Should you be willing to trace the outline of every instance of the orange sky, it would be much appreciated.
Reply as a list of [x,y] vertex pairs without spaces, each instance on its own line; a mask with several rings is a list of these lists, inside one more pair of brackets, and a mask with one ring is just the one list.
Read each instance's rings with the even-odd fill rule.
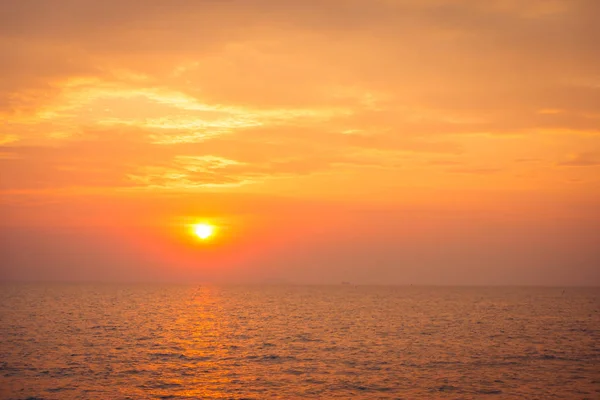
[[[600,285],[600,101],[599,2],[595,0],[352,0],[44,1],[0,1],[0,246],[2,257],[0,280],[157,280],[320,283],[491,284]],[[201,243],[191,237],[186,225],[203,219],[219,227],[213,241]]]

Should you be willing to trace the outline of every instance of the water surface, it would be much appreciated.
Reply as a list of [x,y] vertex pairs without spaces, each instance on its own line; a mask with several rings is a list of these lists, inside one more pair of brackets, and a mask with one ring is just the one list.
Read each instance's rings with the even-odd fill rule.
[[600,399],[600,289],[588,288],[475,288],[328,286],[202,286],[4,285],[0,287],[0,397],[6,399],[125,399],[166,398],[269,399],[273,398],[464,399],[496,398],[501,399]]

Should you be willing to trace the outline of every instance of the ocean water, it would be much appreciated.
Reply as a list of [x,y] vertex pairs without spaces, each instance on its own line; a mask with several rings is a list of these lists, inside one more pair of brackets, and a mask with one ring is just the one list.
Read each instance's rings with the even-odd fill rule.
[[596,288],[482,288],[323,286],[203,286],[0,285],[0,399],[148,399],[292,399],[297,398],[394,399],[600,399],[600,290]]

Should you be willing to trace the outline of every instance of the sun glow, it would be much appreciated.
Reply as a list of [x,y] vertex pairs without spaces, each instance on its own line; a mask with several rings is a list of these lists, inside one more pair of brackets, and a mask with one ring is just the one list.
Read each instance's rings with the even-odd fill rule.
[[213,236],[214,232],[214,226],[204,223],[201,223],[193,225],[193,231],[195,235],[199,238],[203,240],[205,240]]

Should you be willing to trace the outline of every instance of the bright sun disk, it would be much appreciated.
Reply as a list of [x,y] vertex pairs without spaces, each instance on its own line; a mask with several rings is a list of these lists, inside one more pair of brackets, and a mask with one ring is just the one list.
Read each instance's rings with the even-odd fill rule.
[[200,224],[195,224],[193,227],[194,234],[201,239],[204,240],[208,238],[213,235],[214,231],[214,227],[208,224],[202,223],[198,223]]

